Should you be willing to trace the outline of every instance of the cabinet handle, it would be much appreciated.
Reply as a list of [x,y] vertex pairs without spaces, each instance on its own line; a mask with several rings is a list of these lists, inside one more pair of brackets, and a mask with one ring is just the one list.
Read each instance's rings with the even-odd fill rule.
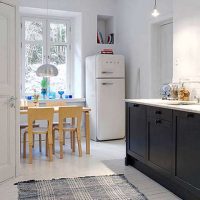
[[100,73],[105,74],[112,74],[114,72],[108,71],[103,71]]
[[113,83],[102,83],[102,85],[113,85]]
[[162,122],[162,120],[157,119],[156,121],[155,119],[155,124],[161,124]]
[[194,118],[194,114],[192,113],[188,113],[187,116],[189,118]]
[[161,115],[162,113],[162,112],[158,110],[154,112],[156,113],[154,114]]

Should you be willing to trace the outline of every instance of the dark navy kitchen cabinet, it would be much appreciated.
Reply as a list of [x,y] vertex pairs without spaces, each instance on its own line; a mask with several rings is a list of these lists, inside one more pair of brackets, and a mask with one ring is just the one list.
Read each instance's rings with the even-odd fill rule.
[[146,107],[142,105],[136,104],[128,104],[127,109],[126,107],[128,117],[128,121],[129,125],[127,128],[128,146],[127,151],[131,154],[138,158],[140,161],[144,160],[146,153],[146,143],[147,139],[146,128]]
[[126,109],[126,164],[133,166],[161,184],[182,198],[188,200],[200,200],[200,114],[190,113],[182,111],[179,111],[172,109],[163,108],[140,104],[130,103],[126,102]]

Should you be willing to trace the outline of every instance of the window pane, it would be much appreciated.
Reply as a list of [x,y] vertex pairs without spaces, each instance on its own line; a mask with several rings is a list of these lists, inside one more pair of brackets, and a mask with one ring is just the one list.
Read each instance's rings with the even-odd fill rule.
[[36,75],[36,71],[37,69],[43,62],[42,63],[43,57],[43,49],[42,44],[26,44],[25,47],[25,93],[28,94],[33,94],[33,89],[36,89],[38,93],[41,89],[40,83],[41,81],[41,78]]
[[66,38],[67,28],[66,24],[60,24],[54,23],[50,23],[50,38],[51,42],[66,42]]
[[67,89],[67,80],[66,82],[67,76],[67,46],[63,46],[59,45],[60,46],[51,46],[50,51],[50,60],[51,64],[53,64],[57,67],[58,71],[58,76],[54,77],[51,78],[51,85],[52,89],[56,92],[60,90],[62,90],[66,91]]
[[42,22],[34,21],[25,21],[25,40],[28,41],[42,41],[43,39],[43,26]]

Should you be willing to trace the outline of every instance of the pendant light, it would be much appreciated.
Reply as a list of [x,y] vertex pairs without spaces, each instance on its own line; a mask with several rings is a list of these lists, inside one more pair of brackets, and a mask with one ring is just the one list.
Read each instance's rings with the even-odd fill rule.
[[153,7],[152,16],[154,17],[158,17],[160,14],[158,10],[157,9],[157,0],[155,0],[154,9]]
[[42,65],[37,69],[36,74],[37,76],[42,77],[50,77],[57,76],[58,74],[58,69],[53,65],[47,63]]
[[[47,62],[46,60],[47,63],[42,65],[37,69],[36,74],[37,76],[42,77],[50,77],[57,76],[58,74],[58,70],[55,65],[49,64],[49,55],[47,58]],[[47,20],[48,18],[48,0],[47,1]],[[47,36],[46,38],[46,45],[47,43]]]

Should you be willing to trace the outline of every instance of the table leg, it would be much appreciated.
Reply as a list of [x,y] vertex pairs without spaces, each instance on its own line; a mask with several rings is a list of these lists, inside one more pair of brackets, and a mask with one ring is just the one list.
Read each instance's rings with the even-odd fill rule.
[[90,154],[90,127],[89,116],[89,112],[86,112],[85,115],[85,126],[86,140],[86,154]]
[[[73,142],[74,135],[75,133],[74,132],[70,132],[70,136],[71,146],[72,151],[75,152],[75,147],[72,146],[74,145]],[[74,126],[75,126],[75,118],[72,118],[71,125]]]

